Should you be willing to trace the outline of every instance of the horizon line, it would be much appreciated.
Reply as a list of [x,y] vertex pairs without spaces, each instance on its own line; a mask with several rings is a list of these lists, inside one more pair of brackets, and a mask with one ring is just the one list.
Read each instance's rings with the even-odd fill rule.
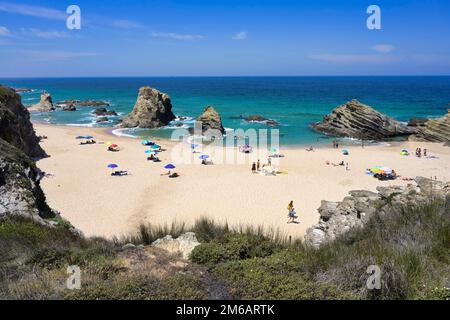
[[22,77],[18,76],[8,77],[0,76],[0,79],[69,79],[77,79],[102,78],[106,79],[111,78],[271,78],[301,78],[299,77],[307,78],[330,77],[336,77],[334,78],[343,77],[450,77],[450,74],[420,74],[404,75],[400,74],[396,75],[391,75],[388,74],[384,75],[177,75],[169,76],[171,75],[161,76],[115,76],[114,75],[108,76],[24,76]]

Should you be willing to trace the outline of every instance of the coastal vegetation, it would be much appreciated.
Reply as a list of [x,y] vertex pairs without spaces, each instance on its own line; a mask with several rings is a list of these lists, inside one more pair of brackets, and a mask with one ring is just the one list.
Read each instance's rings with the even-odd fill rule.
[[[120,239],[85,238],[76,234],[65,224],[52,228],[21,217],[9,217],[0,220],[0,296],[4,298],[21,299],[180,299],[232,298],[237,299],[449,299],[450,249],[450,199],[429,201],[416,208],[406,208],[382,216],[374,215],[364,227],[353,229],[316,249],[298,240],[289,240],[274,233],[266,234],[262,228],[231,228],[226,225],[219,225],[208,219],[201,219],[190,228],[177,223],[167,227],[142,225],[137,234]],[[149,246],[156,238],[170,234],[175,237],[185,231],[194,231],[201,243],[192,252],[189,261]],[[64,284],[68,276],[66,270],[69,265],[79,265],[82,271],[82,289],[69,291]],[[369,290],[365,284],[369,276],[366,272],[368,265],[378,265],[381,270],[381,289]],[[138,245],[128,249],[130,240]]]

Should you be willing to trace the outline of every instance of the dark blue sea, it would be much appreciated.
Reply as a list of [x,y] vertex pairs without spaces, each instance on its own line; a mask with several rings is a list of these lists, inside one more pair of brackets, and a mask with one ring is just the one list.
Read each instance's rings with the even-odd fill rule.
[[[279,122],[280,138],[282,144],[306,144],[326,141],[326,137],[311,130],[309,125],[320,120],[335,107],[355,98],[401,121],[407,121],[412,117],[436,117],[446,114],[450,100],[450,77],[444,77],[215,77],[171,78],[78,78],[0,79],[0,83],[10,86],[32,88],[34,92],[22,94],[23,104],[30,105],[38,102],[41,91],[48,91],[52,96],[54,102],[69,99],[91,99],[108,101],[113,109],[124,115],[132,110],[140,87],[149,85],[171,95],[174,113],[178,116],[189,117],[184,125],[188,126],[191,119],[199,115],[208,104],[214,106],[222,116],[224,127],[231,129],[268,128],[265,124],[245,122],[238,117],[256,114]],[[84,107],[74,112],[58,112],[32,115],[35,120],[58,124],[88,126],[97,126],[96,119],[91,113],[94,108]],[[144,132],[131,130],[129,133],[141,136],[147,134],[165,136],[169,136],[174,124],[165,128]],[[102,124],[112,126],[113,122]]]

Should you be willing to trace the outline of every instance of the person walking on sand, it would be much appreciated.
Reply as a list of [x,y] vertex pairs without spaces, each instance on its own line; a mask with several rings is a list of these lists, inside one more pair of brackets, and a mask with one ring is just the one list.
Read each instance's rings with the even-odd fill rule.
[[425,147],[423,151],[423,156],[426,157],[427,157],[427,150]]
[[252,167],[252,173],[256,173],[256,164],[257,163],[253,162]]
[[258,158],[257,163],[257,171],[260,171],[260,161]]
[[287,208],[288,210],[288,215],[289,221],[286,223],[294,223],[297,218],[293,203],[293,201],[290,201]]

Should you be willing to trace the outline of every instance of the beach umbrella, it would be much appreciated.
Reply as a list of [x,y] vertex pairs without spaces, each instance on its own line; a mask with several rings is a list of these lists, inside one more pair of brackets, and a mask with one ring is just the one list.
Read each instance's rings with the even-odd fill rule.
[[110,145],[109,146],[109,147],[116,148],[120,147],[116,144],[112,144]]
[[152,154],[156,155],[158,152],[153,150],[146,150],[145,153],[148,154]]
[[107,167],[113,170],[119,166],[116,164],[109,164]]
[[203,155],[199,156],[199,159],[204,160],[209,158],[209,155]]
[[167,164],[164,168],[169,170],[177,168],[172,164]]
[[342,152],[344,155],[348,155],[349,153],[349,151],[345,149],[343,150],[342,151]]
[[95,137],[88,135],[86,136],[77,136],[76,139],[91,139]]
[[109,141],[105,143],[107,146],[111,146],[113,143]]
[[154,145],[150,147],[152,148],[150,149],[159,149],[162,147],[158,145]]

